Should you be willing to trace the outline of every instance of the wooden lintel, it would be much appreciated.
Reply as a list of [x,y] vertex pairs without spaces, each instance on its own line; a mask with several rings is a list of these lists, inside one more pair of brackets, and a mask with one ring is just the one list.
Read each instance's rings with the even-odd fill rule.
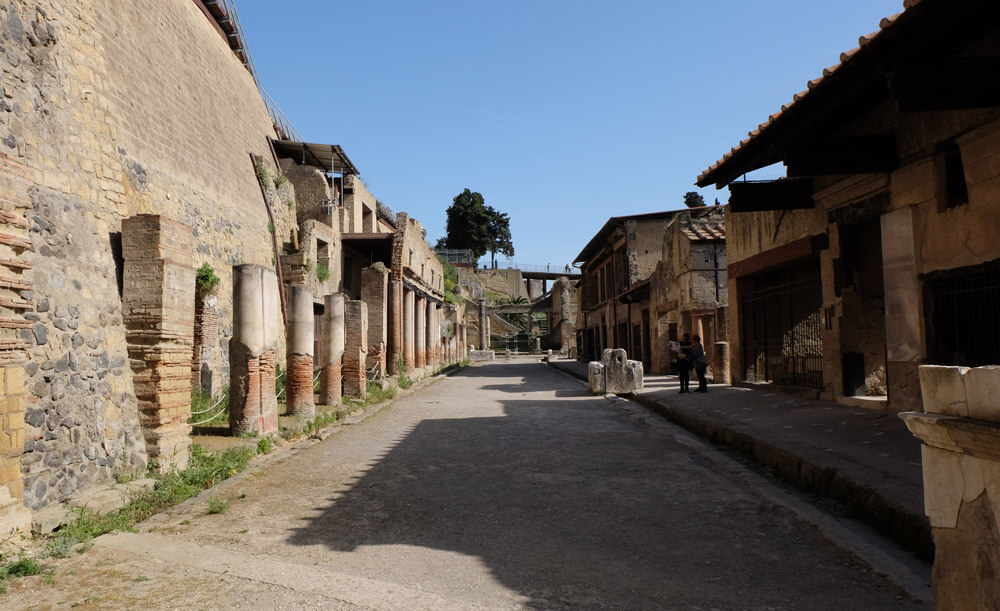
[[807,177],[799,179],[783,179],[772,181],[734,182],[729,184],[730,192],[730,211],[734,213],[776,210],[809,209],[813,207],[813,181]]
[[898,168],[898,158],[896,153],[895,138],[891,135],[842,137],[818,140],[809,140],[788,145],[783,151],[783,156],[789,177],[879,173],[890,172]]
[[754,274],[795,261],[807,258],[829,248],[829,235],[824,233],[798,239],[757,254],[737,262],[729,262],[727,269],[728,277],[731,279]]
[[901,112],[930,112],[992,107],[1000,106],[1000,57],[981,57],[977,58],[960,58],[923,64],[900,67],[889,78],[890,87]]

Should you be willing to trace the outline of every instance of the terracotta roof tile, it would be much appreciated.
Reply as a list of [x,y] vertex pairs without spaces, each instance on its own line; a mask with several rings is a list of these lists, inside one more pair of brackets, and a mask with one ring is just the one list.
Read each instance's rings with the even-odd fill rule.
[[884,18],[879,23],[879,30],[860,37],[859,46],[840,54],[838,63],[823,69],[821,76],[809,81],[805,90],[794,95],[792,101],[781,106],[780,111],[773,114],[755,130],[749,133],[749,138],[743,140],[728,153],[698,176],[698,182],[716,170],[766,130],[784,113],[809,96],[810,92],[852,59],[861,49],[869,44],[875,39],[887,28],[896,22],[906,11],[919,4],[923,0],[903,0],[904,11]]
[[692,221],[689,225],[685,226],[681,229],[682,233],[691,241],[699,241],[722,240],[726,238],[724,221],[716,220],[708,221]]

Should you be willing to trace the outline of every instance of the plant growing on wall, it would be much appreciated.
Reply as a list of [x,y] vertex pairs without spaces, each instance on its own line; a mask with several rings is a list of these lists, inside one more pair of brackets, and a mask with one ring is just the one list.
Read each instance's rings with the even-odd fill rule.
[[284,184],[288,182],[288,176],[283,172],[279,171],[274,177],[273,183],[276,188],[280,188]]
[[321,282],[327,281],[330,277],[330,271],[328,265],[324,263],[318,263],[316,267],[316,273],[317,279]]
[[214,269],[206,262],[197,270],[196,283],[198,289],[202,295],[209,295],[217,288],[220,282],[220,278],[214,273]]
[[308,272],[312,270],[312,263],[311,258],[307,258],[305,263],[304,266],[305,271]]

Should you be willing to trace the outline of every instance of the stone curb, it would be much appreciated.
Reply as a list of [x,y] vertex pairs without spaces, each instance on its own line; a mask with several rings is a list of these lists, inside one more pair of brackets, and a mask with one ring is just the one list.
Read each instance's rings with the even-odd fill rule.
[[[804,490],[836,501],[845,505],[850,515],[857,517],[875,528],[881,533],[923,559],[933,560],[934,549],[929,522],[925,515],[915,513],[879,491],[854,480],[847,474],[747,433],[705,418],[686,413],[669,405],[641,395],[630,394],[624,396],[689,431],[714,443],[734,449],[745,456],[774,469],[781,478]],[[573,370],[546,363],[549,367],[586,382],[585,378]]]

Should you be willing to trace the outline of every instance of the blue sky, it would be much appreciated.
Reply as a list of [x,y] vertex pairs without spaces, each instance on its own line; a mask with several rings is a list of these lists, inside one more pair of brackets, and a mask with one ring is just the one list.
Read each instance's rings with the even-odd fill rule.
[[[269,0],[235,0],[244,31],[262,85],[307,141],[342,145],[373,193],[396,211],[406,211],[424,224],[431,244],[444,234],[447,206],[466,187],[483,194],[488,204],[510,215],[516,262],[558,266],[569,264],[609,217],[680,208],[696,177],[828,66],[838,62],[840,53],[856,46],[859,36],[877,29],[880,18],[902,10],[902,0],[703,0],[699,2],[668,0],[510,0],[503,2],[438,0],[298,1],[279,4]],[[728,190],[699,189],[708,203],[728,201]]]

